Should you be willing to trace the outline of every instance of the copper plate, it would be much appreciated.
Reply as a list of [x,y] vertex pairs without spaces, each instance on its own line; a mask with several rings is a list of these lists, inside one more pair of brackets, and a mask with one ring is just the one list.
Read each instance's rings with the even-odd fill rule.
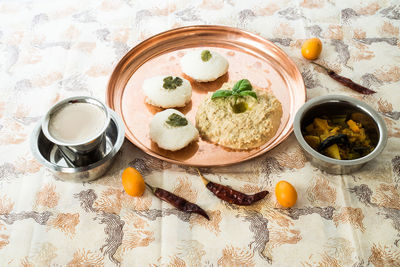
[[[270,150],[286,139],[293,130],[293,122],[296,111],[305,103],[305,86],[301,75],[297,67],[282,50],[272,43],[254,34],[239,29],[221,26],[191,26],[175,29],[158,34],[142,42],[128,52],[120,61],[115,68],[109,81],[106,99],[108,105],[122,117],[126,127],[126,137],[134,144],[147,153],[160,159],[174,163],[195,166],[221,166],[241,162],[255,157]],[[253,85],[272,91],[282,104],[283,112],[281,123],[276,135],[268,142],[259,148],[248,151],[234,151],[200,140],[179,151],[173,152],[161,149],[149,139],[149,124],[154,114],[162,109],[146,104],[141,88],[144,80],[157,75],[174,75],[184,77],[191,82],[193,89],[192,100],[186,107],[179,109],[194,123],[198,105],[209,91],[216,91],[224,82],[233,81],[245,78],[249,79]],[[229,60],[229,72],[212,83],[198,83],[183,74],[180,68],[180,58],[190,49],[211,49],[218,52]]]

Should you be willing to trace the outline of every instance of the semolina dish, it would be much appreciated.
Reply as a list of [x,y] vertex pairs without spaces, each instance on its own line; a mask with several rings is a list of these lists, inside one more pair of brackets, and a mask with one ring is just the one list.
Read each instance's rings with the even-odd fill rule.
[[161,148],[172,151],[176,151],[181,149],[185,147],[198,138],[199,134],[198,130],[195,127],[182,113],[177,110],[173,109],[167,109],[156,114],[153,118],[150,124],[150,136],[151,140],[155,142]]
[[199,82],[208,82],[213,81],[217,79],[223,75],[228,71],[229,64],[227,60],[223,56],[216,52],[208,50],[197,50],[186,53],[181,60],[181,67],[183,72],[195,80]]
[[273,94],[264,90],[254,89],[248,80],[244,79],[234,84],[230,83],[226,83],[217,91],[213,93],[209,93],[199,107],[196,114],[196,126],[202,138],[209,141],[231,149],[246,150],[259,147],[271,139],[276,133],[280,125],[282,114],[282,108],[281,104]]
[[191,100],[192,92],[192,88],[190,82],[180,77],[174,76],[158,76],[150,78],[144,81],[142,88],[145,96],[146,96],[146,102],[150,104],[155,106],[164,108],[181,107],[185,106]]

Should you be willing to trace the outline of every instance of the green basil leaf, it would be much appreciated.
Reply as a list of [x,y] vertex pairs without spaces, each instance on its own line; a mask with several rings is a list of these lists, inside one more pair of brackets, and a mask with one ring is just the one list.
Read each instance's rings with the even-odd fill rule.
[[212,56],[211,52],[208,50],[203,50],[201,53],[201,58],[203,62],[206,62],[210,60]]
[[248,79],[241,79],[243,80],[239,80],[233,87],[232,90],[236,92],[249,91],[253,90],[252,89],[252,86]]
[[232,96],[232,91],[230,90],[219,90],[215,92],[214,92],[212,96],[211,95],[211,99],[219,98],[223,98],[227,97]]
[[242,91],[238,94],[241,94],[239,95],[243,97],[246,96],[250,96],[256,99],[257,99],[257,96],[255,92],[253,91]]
[[163,79],[163,88],[166,89],[175,89],[180,86],[182,85],[183,81],[181,78],[177,77],[173,78],[172,76],[168,76]]
[[165,122],[169,125],[175,127],[185,126],[189,123],[188,122],[186,118],[179,115],[175,113],[173,113],[167,118],[169,119]]

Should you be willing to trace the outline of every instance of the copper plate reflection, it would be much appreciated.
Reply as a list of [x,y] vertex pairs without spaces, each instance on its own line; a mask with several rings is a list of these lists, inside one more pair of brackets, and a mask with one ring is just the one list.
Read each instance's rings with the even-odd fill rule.
[[[296,111],[305,103],[305,87],[301,74],[295,65],[283,51],[271,42],[251,33],[234,28],[222,26],[188,26],[167,31],[154,36],[144,41],[133,48],[122,58],[115,68],[110,78],[106,98],[107,104],[121,116],[126,126],[126,138],[149,155],[174,163],[195,166],[221,166],[241,162],[255,157],[268,151],[286,139],[293,130],[293,122]],[[234,151],[200,140],[179,151],[174,152],[163,150],[149,139],[149,124],[154,114],[162,110],[145,103],[141,87],[144,80],[157,75],[171,75],[182,76],[191,82],[193,88],[192,101],[185,107],[180,109],[194,124],[196,111],[199,104],[208,92],[217,90],[224,82],[235,81],[245,78],[249,79],[253,85],[272,91],[281,102],[283,107],[283,114],[280,126],[276,135],[268,142],[259,148],[248,151]],[[229,65],[228,73],[213,82],[205,83],[197,83],[182,73],[179,62],[181,57],[190,49],[211,49],[218,52],[227,58]]]

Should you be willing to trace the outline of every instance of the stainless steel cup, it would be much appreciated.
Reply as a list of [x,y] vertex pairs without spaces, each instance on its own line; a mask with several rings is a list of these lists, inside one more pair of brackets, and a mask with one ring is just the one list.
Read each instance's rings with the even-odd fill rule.
[[[110,115],[106,106],[100,101],[92,97],[84,96],[76,96],[61,101],[54,105],[46,114],[42,122],[42,130],[46,138],[58,146],[68,164],[72,167],[86,166],[104,158],[106,151],[106,142],[105,133],[110,121]],[[66,106],[75,103],[87,103],[95,105],[103,111],[106,117],[104,125],[101,131],[93,138],[80,143],[69,143],[61,141],[53,137],[49,131],[49,124],[53,116],[57,111]]]
[[54,175],[63,180],[77,182],[87,182],[92,181],[100,177],[109,169],[117,154],[123,144],[125,131],[124,124],[121,118],[113,111],[109,110],[111,119],[106,132],[106,155],[100,160],[89,165],[78,167],[74,167],[67,163],[65,158],[57,145],[47,139],[42,130],[40,121],[32,132],[30,142],[31,146],[31,150],[36,160],[50,170]]

